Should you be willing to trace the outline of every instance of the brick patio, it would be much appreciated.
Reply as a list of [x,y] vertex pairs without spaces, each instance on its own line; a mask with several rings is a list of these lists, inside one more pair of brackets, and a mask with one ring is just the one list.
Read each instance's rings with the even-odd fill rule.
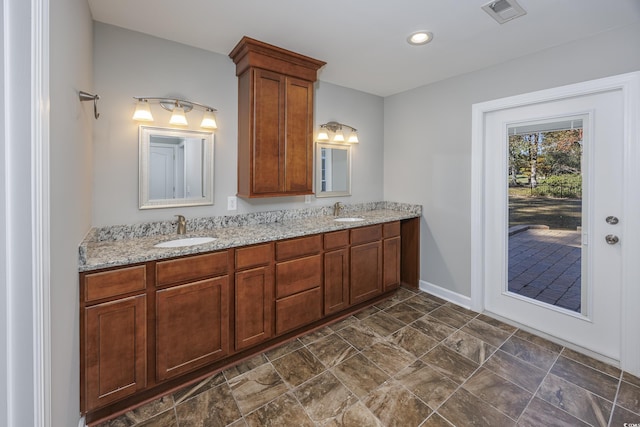
[[581,307],[581,237],[579,231],[525,228],[509,235],[509,291],[546,303],[579,312]]

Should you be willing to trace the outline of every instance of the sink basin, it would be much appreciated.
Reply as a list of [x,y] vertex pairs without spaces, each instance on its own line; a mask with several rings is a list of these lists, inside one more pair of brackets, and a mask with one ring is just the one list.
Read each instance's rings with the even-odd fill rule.
[[162,242],[155,245],[153,247],[162,248],[170,248],[183,247],[209,243],[216,240],[216,238],[210,237],[193,237],[189,238],[183,238]]
[[365,218],[351,217],[341,217],[343,218],[338,218],[334,219],[334,221],[339,222],[357,222],[365,220],[363,219]]

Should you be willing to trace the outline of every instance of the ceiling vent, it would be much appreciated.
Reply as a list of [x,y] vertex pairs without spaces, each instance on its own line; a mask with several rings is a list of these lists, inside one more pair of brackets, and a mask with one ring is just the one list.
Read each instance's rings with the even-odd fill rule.
[[492,1],[482,6],[482,9],[490,15],[494,19],[501,24],[524,15],[527,13],[517,2],[516,0],[499,0],[497,1]]

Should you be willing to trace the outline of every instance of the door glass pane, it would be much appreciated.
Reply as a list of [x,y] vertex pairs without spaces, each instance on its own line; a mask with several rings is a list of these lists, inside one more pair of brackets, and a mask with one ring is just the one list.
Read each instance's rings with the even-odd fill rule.
[[507,172],[509,221],[508,246],[508,291],[541,303],[581,313],[583,299],[581,230],[583,217],[582,212],[582,180],[583,124],[580,118],[564,118],[543,122],[521,123],[508,126],[508,168]]

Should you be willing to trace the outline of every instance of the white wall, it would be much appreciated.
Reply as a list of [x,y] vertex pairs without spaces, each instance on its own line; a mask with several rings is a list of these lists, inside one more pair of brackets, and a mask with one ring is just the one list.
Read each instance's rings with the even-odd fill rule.
[[51,263],[51,364],[52,368],[51,389],[51,426],[78,426],[79,412],[79,341],[78,246],[91,226],[92,158],[92,127],[96,122],[93,116],[93,105],[89,102],[79,102],[78,91],[82,90],[90,92],[94,90],[92,79],[92,20],[86,0],[50,0],[50,104],[50,179]]
[[[100,106],[101,118],[94,123],[93,226],[99,226],[171,219],[174,214],[183,214],[188,218],[231,214],[278,209],[327,205],[333,203],[333,199],[314,199],[311,205],[304,205],[304,197],[273,198],[257,200],[238,199],[238,211],[232,212],[226,211],[227,197],[236,194],[237,180],[237,82],[234,63],[229,57],[97,22],[94,25],[94,80],[96,91],[101,95]],[[142,210],[138,209],[138,124],[131,119],[135,105],[134,96],[173,96],[210,105],[218,109],[217,117],[218,129],[215,134],[214,206]],[[353,196],[339,199],[347,203],[382,200],[383,98],[322,82],[316,83],[315,122],[320,123],[336,120],[359,128],[361,144],[353,149]],[[167,127],[170,114],[153,104],[154,126]],[[191,129],[198,130],[202,112],[196,111],[187,114]]]
[[385,98],[384,121],[385,126],[384,153],[384,199],[423,204],[423,219],[421,227],[421,280],[470,297],[470,283],[471,127],[471,107],[474,103],[632,71],[640,70],[640,25],[635,24],[590,38],[560,46],[482,70],[456,77]]

